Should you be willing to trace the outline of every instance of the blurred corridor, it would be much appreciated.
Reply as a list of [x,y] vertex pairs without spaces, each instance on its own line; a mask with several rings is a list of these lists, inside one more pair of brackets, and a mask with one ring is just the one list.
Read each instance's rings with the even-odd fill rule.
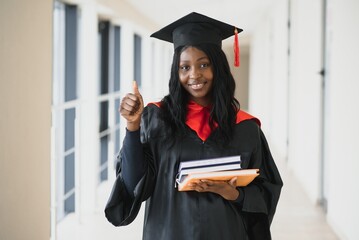
[[[148,37],[155,31],[178,18],[195,11],[245,29],[239,36],[241,67],[231,69],[237,85],[236,94],[242,109],[259,118],[284,180],[283,192],[272,227],[273,239],[359,240],[359,188],[355,186],[359,179],[359,156],[358,152],[359,120],[358,95],[359,41],[359,0],[222,0],[186,0],[180,1],[156,0],[0,0],[0,7],[0,180],[0,239],[9,240],[18,239],[43,240],[140,239],[142,232],[142,218],[138,217],[129,227],[115,228],[104,219],[103,209],[115,178],[114,159],[121,146],[125,133],[125,123],[117,112],[121,98],[131,90],[133,80],[137,81],[145,103],[159,101],[168,91],[168,82],[174,46]],[[229,38],[221,44],[231,66],[233,62],[233,38]]]

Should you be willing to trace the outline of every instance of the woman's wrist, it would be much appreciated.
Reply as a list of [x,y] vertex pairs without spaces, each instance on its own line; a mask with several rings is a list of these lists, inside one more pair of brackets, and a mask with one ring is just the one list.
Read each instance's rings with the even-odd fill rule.
[[137,131],[140,127],[140,121],[130,122],[127,121],[127,130],[132,132],[133,131]]
[[239,198],[240,193],[237,189],[233,189],[233,192],[232,190],[230,196],[228,196],[228,200],[233,201],[234,201]]
[[227,200],[232,201],[233,201],[237,200],[239,197],[240,193],[236,188],[232,188],[229,190],[224,190],[221,195],[223,195],[221,196]]

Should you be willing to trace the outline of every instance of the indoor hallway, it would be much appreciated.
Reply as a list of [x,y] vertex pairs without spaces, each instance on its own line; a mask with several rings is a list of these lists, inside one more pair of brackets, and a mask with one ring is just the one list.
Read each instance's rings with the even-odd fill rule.
[[[124,94],[131,91],[133,80],[139,81],[145,103],[159,100],[167,93],[173,53],[173,45],[148,36],[174,20],[194,11],[245,29],[239,36],[241,68],[233,72],[238,83],[236,95],[244,108],[261,120],[284,181],[284,187],[271,228],[274,240],[319,239],[359,240],[359,188],[352,186],[359,181],[358,141],[359,129],[359,108],[354,106],[359,102],[357,71],[359,64],[359,27],[354,27],[359,21],[359,0],[268,0],[181,1],[113,0],[0,0],[0,113],[0,240],[100,240],[142,240],[143,210],[132,225],[118,228],[111,225],[104,216],[104,206],[109,196],[114,179],[114,155],[118,152],[124,137],[126,122],[120,119],[117,109]],[[222,46],[233,64],[233,42],[230,37]],[[326,213],[315,203],[323,195],[328,203]],[[279,156],[289,156],[288,163],[280,161]]]
[[[321,208],[312,204],[297,180],[291,172],[287,168],[284,162],[276,161],[283,179],[284,185],[276,214],[271,227],[272,231],[273,240],[335,240],[339,239],[327,223],[323,212]],[[81,224],[76,224],[75,215],[67,216],[74,221],[64,221],[66,225],[60,223],[57,230],[57,236],[56,240],[96,240],[100,239],[113,240],[121,239],[130,240],[137,240],[141,239],[142,233],[142,223],[144,204],[135,222],[128,226],[117,228],[112,226],[105,218],[103,213],[103,209],[99,209],[97,213],[87,217],[82,217]],[[99,192],[100,206],[104,206],[111,188],[110,183],[105,183],[100,188]]]

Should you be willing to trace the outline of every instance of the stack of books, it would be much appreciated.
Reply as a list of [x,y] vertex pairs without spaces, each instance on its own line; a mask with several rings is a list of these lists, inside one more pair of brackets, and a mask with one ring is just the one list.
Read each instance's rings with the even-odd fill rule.
[[236,186],[246,186],[255,179],[259,174],[259,169],[241,169],[241,160],[240,156],[232,156],[230,157],[217,158],[201,160],[185,161],[180,163],[177,176],[176,177],[176,182],[178,186],[178,191],[188,191],[192,188],[188,185],[194,181],[207,179],[208,180],[228,181],[237,176]]

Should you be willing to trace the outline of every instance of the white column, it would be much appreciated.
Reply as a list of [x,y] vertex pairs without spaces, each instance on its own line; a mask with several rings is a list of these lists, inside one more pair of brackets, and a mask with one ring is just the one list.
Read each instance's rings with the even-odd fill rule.
[[163,71],[161,67],[161,61],[163,61],[163,56],[159,55],[162,49],[160,49],[160,44],[156,41],[155,40],[152,44],[152,58],[151,58],[153,66],[152,75],[152,80],[154,87],[154,101],[158,101],[163,98],[162,91],[162,84],[166,84],[161,81],[162,80],[161,75],[162,71]]
[[320,184],[319,177],[320,173],[321,141],[321,109],[322,79],[319,73],[321,69],[322,61],[322,18],[321,20],[322,5],[321,1],[301,1],[297,0],[291,2],[290,59],[289,114],[289,147],[288,151],[290,167],[294,170],[294,174],[298,177],[313,203],[317,202],[320,196]]
[[[122,96],[129,92],[132,92],[132,83],[134,79],[134,34],[132,24],[126,21],[124,21],[121,27],[121,54],[120,58],[121,66],[121,83],[120,87]],[[120,133],[121,145],[123,139],[125,135],[125,131],[126,123],[122,117],[121,120],[121,129]]]
[[81,104],[79,124],[80,128],[79,167],[79,175],[80,180],[79,185],[80,186],[79,199],[80,205],[76,206],[80,212],[79,217],[83,220],[85,215],[93,212],[96,205],[96,189],[98,184],[99,154],[99,138],[98,134],[99,128],[99,114],[97,97],[98,97],[98,36],[97,28],[98,24],[95,2],[90,0],[80,4],[81,13],[81,17],[79,29],[79,36],[81,44],[79,44],[80,53],[79,56],[79,72],[81,73],[79,77],[79,92]]
[[[276,146],[273,153],[277,159],[285,159],[287,156],[288,121],[288,44],[288,0],[278,0],[273,6],[271,13],[272,22],[271,33],[271,44],[268,46],[271,51],[271,62],[273,63],[271,67],[271,80],[268,91],[269,95],[271,99],[270,104],[270,116],[269,114],[270,126],[269,133],[271,144]],[[267,128],[267,123],[264,123],[264,127]]]
[[356,0],[329,0],[328,5],[327,28],[328,26],[327,67],[327,109],[325,117],[327,123],[325,153],[328,172],[327,182],[328,192],[328,221],[338,235],[340,239],[352,240],[359,239],[359,221],[357,217],[359,210],[359,189],[357,186],[359,179],[358,175],[359,167],[358,141],[359,129],[359,110],[358,105],[359,99],[358,88],[359,90],[358,72],[359,62],[358,58],[359,54],[359,28],[356,26],[359,21],[359,2]]
[[142,37],[142,87],[141,92],[144,98],[145,106],[148,102],[152,102],[155,101],[156,84],[152,76],[153,76],[154,68],[153,55],[152,57],[153,50],[152,52],[153,45],[151,44],[151,40],[145,35],[150,35],[145,33]]

